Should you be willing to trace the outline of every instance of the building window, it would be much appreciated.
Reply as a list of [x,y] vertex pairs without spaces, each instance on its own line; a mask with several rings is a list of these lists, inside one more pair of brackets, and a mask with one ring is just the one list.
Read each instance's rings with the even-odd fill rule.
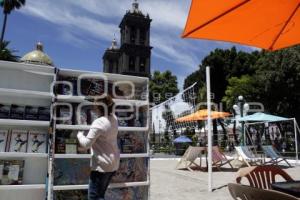
[[145,44],[146,36],[146,32],[144,28],[140,29],[140,44],[143,45]]
[[109,73],[113,73],[113,61],[111,60],[109,60]]
[[129,56],[129,71],[135,71],[135,57],[131,56],[130,58]]
[[145,72],[146,70],[146,58],[140,58],[140,65],[139,63],[140,68],[140,72]]
[[135,43],[136,35],[136,28],[135,27],[131,27],[130,30],[130,41],[131,43]]
[[124,33],[125,35],[124,31],[125,32],[122,28],[120,32],[121,34],[121,44],[125,43],[124,42]]

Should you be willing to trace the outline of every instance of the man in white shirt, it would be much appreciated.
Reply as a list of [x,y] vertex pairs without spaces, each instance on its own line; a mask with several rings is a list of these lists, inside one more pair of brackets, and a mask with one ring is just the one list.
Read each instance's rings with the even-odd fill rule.
[[100,200],[104,199],[105,193],[111,179],[114,174],[119,167],[120,159],[120,153],[118,147],[117,141],[118,127],[118,121],[116,116],[113,112],[114,102],[110,96],[105,96],[104,98],[98,99],[95,102],[102,105],[95,105],[95,109],[97,109],[101,117],[94,120],[88,133],[85,137],[83,131],[79,131],[77,137],[81,146],[87,149],[91,149],[92,158],[91,159],[91,171],[89,183],[88,200]]

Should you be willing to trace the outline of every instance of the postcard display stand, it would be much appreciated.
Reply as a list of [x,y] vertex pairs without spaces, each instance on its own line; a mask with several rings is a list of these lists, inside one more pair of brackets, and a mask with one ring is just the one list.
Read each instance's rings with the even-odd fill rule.
[[149,181],[149,157],[148,134],[148,110],[149,106],[148,99],[148,79],[137,77],[112,74],[93,73],[89,72],[59,69],[57,77],[57,96],[56,113],[57,117],[56,124],[56,138],[55,142],[56,150],[54,165],[54,200],[75,199],[87,199],[87,191],[89,175],[90,155],[86,150],[82,149],[77,142],[76,137],[78,131],[85,131],[86,135],[91,124],[98,116],[90,102],[85,100],[86,98],[100,96],[107,92],[112,95],[116,104],[116,114],[119,120],[118,146],[121,152],[121,159],[119,169],[113,178],[106,195],[106,199],[111,200],[121,200],[125,199],[140,200],[144,200],[148,199]]
[[[50,193],[53,199],[58,200],[87,199],[87,194],[90,158],[89,152],[79,146],[76,137],[78,130],[88,132],[91,123],[97,116],[91,103],[85,100],[87,96],[91,97],[96,95],[100,96],[105,91],[112,93],[116,105],[116,111],[119,121],[118,146],[121,152],[121,160],[119,169],[113,178],[106,195],[107,200],[121,200],[125,199],[140,200],[147,200],[149,193],[149,156],[148,133],[148,112],[149,108],[148,95],[148,79],[139,77],[60,69],[36,65],[25,64],[0,61],[0,200],[41,200],[46,199],[46,193]],[[50,107],[53,107],[56,113],[50,118]],[[55,88],[56,102],[52,103],[54,99],[51,90]],[[53,186],[46,187],[47,180],[52,180]],[[52,84],[56,80],[55,87]],[[54,124],[49,123],[54,120]],[[53,161],[49,158],[54,157]]]
[[45,199],[46,189],[45,185],[48,166],[48,156],[47,152],[49,121],[50,123],[50,108],[52,100],[52,96],[50,90],[50,85],[54,79],[54,68],[34,65],[16,63],[0,61],[0,200],[15,200],[19,199],[26,200],[38,200]]

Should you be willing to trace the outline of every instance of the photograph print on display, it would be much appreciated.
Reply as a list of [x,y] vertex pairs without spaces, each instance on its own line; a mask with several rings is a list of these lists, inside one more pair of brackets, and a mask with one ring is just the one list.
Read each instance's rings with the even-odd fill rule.
[[9,152],[26,152],[27,148],[28,140],[28,135],[27,131],[21,130],[12,130],[10,136],[10,141]]
[[30,153],[46,153],[46,148],[47,134],[45,132],[35,131],[29,131],[28,141],[28,145],[27,152]]
[[0,152],[5,152],[6,148],[7,141],[8,137],[8,130],[0,130]]

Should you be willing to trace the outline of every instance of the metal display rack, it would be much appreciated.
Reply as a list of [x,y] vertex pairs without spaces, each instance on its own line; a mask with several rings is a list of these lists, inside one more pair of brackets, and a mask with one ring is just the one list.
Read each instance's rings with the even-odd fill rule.
[[[52,67],[34,65],[0,61],[0,104],[9,105],[14,104],[24,106],[39,106],[50,107],[52,95],[51,96],[50,85],[54,80],[54,68]],[[13,160],[24,160],[23,178],[21,185],[0,185],[0,200],[13,200],[17,199],[32,200],[40,200],[45,199],[46,193],[46,179],[48,167],[48,153],[6,152],[0,152],[0,160],[4,161]],[[11,119],[0,119],[0,129],[9,131],[14,130],[24,130],[28,131],[35,130],[41,131],[47,135],[50,124],[50,121],[31,120]],[[0,170],[1,176],[3,172]]]
[[[0,152],[0,160],[10,159],[13,160],[25,160],[24,172],[22,185],[0,185],[0,199],[10,200],[17,199],[27,200],[58,199],[55,194],[56,192],[71,191],[86,191],[88,186],[86,182],[82,183],[62,184],[57,184],[57,175],[56,161],[81,160],[90,160],[90,154],[58,154],[55,150],[55,141],[57,132],[66,130],[75,131],[83,130],[88,131],[91,125],[71,124],[60,124],[54,120],[52,115],[50,121],[21,120],[7,119],[0,119],[0,129],[6,128],[9,129],[42,130],[48,132],[48,149],[47,153],[29,153],[7,152]],[[146,94],[148,94],[148,78],[137,77],[113,74],[108,74],[75,70],[63,69],[58,70],[55,68],[29,64],[0,61],[0,104],[13,104],[37,106],[53,106],[54,103],[80,103],[85,102],[85,96],[65,95],[53,95],[52,90],[53,82],[61,76],[67,76],[78,77],[84,74],[106,77],[108,81],[118,84],[131,81],[134,84],[142,85],[146,90]],[[149,171],[149,152],[148,135],[149,123],[148,119],[149,113],[149,104],[148,95],[143,99],[126,98],[119,97],[114,100],[117,105],[128,105],[143,106],[146,110],[146,123],[142,126],[137,127],[133,126],[119,126],[119,131],[128,134],[145,134],[145,151],[137,153],[126,152],[121,154],[121,160],[131,159],[132,163],[136,159],[144,159],[144,169],[146,176],[142,181],[129,181],[123,180],[119,182],[115,181],[109,185],[108,194],[108,199],[122,199],[121,195],[125,192],[119,192],[135,188],[131,191],[132,199],[140,200],[144,200],[148,199],[150,182]],[[133,194],[141,187],[144,194]],[[12,84],[8,83],[11,81],[15,82]],[[86,169],[90,168],[87,164]]]

